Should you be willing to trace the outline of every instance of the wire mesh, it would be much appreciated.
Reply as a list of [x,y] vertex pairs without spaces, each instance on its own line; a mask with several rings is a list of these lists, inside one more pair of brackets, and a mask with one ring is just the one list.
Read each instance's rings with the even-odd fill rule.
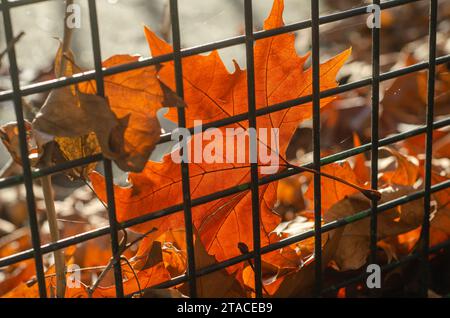
[[[315,295],[320,297],[325,291],[335,290],[363,279],[365,275],[356,276],[339,284],[324,288],[322,273],[321,234],[366,218],[370,218],[370,262],[376,263],[377,235],[377,216],[384,211],[424,197],[424,217],[422,227],[422,248],[419,252],[382,267],[382,271],[390,269],[420,257],[422,270],[421,293],[426,296],[428,285],[428,255],[450,245],[450,240],[430,249],[429,244],[431,194],[450,187],[450,180],[431,185],[432,134],[435,129],[446,127],[450,124],[450,118],[434,121],[434,91],[436,66],[450,62],[450,55],[436,57],[437,0],[430,0],[429,38],[429,61],[380,74],[380,33],[378,28],[372,28],[372,76],[331,89],[320,91],[319,57],[320,39],[319,29],[321,25],[366,14],[368,5],[324,16],[319,16],[319,0],[311,0],[311,19],[291,24],[272,30],[253,31],[252,0],[244,0],[245,24],[245,35],[190,48],[181,49],[178,0],[170,0],[170,12],[172,24],[173,53],[142,59],[137,62],[108,68],[102,68],[98,18],[95,0],[88,0],[95,69],[74,77],[62,78],[20,87],[17,63],[14,46],[8,52],[12,90],[0,92],[0,101],[13,100],[19,131],[21,156],[23,164],[23,175],[0,179],[0,189],[20,184],[25,184],[32,243],[31,249],[0,259],[0,268],[25,260],[34,258],[40,297],[47,297],[42,255],[108,234],[111,239],[116,291],[117,297],[124,297],[118,237],[119,230],[176,213],[184,212],[188,260],[187,273],[151,288],[159,288],[175,286],[183,282],[189,282],[190,296],[197,297],[196,282],[197,278],[240,262],[252,260],[254,264],[256,297],[263,297],[261,259],[262,255],[311,237],[315,237]],[[186,57],[245,43],[247,68],[248,112],[203,125],[203,131],[211,127],[221,127],[247,119],[250,127],[256,128],[256,117],[311,102],[313,106],[313,162],[303,166],[320,170],[321,166],[365,152],[371,151],[371,188],[377,190],[378,162],[378,148],[421,134],[426,133],[425,185],[424,189],[382,204],[373,199],[370,209],[326,224],[321,225],[321,198],[320,175],[314,174],[314,229],[265,246],[261,246],[260,232],[259,187],[263,185],[300,173],[293,168],[268,176],[258,177],[258,164],[251,164],[251,182],[239,185],[195,199],[191,198],[188,163],[180,164],[182,179],[183,203],[120,223],[116,219],[112,169],[111,162],[100,154],[70,161],[40,170],[32,171],[28,157],[24,119],[22,109],[22,97],[89,80],[96,80],[97,94],[104,95],[103,77],[169,61],[174,61],[177,94],[183,98],[183,82],[182,59]],[[33,179],[53,174],[82,165],[103,161],[105,169],[109,225],[52,243],[41,245],[33,189]],[[312,95],[286,101],[256,110],[253,43],[258,40],[311,27],[312,43]],[[196,268],[195,264],[192,216],[192,208],[243,191],[250,191],[252,196],[253,250],[204,268]],[[370,87],[372,91],[371,128],[372,142],[322,158],[320,152],[320,99],[362,87]],[[428,70],[427,105],[426,125],[381,139],[378,135],[380,82],[385,81],[421,70]],[[14,38],[10,10],[15,7],[34,4],[49,0],[19,0],[13,1],[1,0],[0,9],[3,15],[5,36],[8,43]],[[415,2],[421,0],[394,0],[382,2],[373,0],[372,5],[378,5],[383,10]],[[179,127],[186,127],[185,110],[178,109]],[[161,143],[171,139],[170,133],[161,136]],[[193,132],[195,127],[188,127]]]

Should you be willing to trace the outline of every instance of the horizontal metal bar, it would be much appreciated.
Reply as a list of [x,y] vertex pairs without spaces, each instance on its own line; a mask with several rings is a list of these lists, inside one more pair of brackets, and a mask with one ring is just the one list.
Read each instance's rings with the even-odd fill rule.
[[[19,0],[13,1],[15,0],[9,0],[8,2],[8,6],[12,8],[26,5],[38,4],[39,3],[50,1],[51,0]],[[0,6],[0,10],[3,10],[3,6]]]
[[[91,70],[68,77],[63,77],[56,79],[28,85],[21,87],[21,95],[25,96],[44,92],[52,89],[95,79],[95,70]],[[128,63],[103,69],[103,76],[113,75],[119,73],[154,65],[174,60],[174,54],[166,54],[154,57],[144,58],[136,62]],[[244,35],[227,39],[181,50],[181,56],[186,57],[208,52],[214,50],[228,47],[245,43],[245,37]],[[259,31],[254,33],[255,39],[262,39],[276,35],[308,28],[311,24],[311,20],[288,25],[276,29]],[[362,7],[336,13],[321,17],[320,24],[324,24],[337,21],[345,18],[345,14],[349,14],[350,16],[366,14],[367,6]],[[382,8],[389,8],[423,0],[392,0],[382,4]],[[0,102],[12,99],[12,91],[8,90],[0,93]]]
[[[320,17],[319,24],[325,24],[342,20],[361,15],[367,14],[367,6],[359,7]],[[303,21],[299,23],[295,23],[287,25],[283,28],[274,29],[269,31],[277,31],[274,33],[268,33],[267,37],[269,36],[278,35],[283,33],[296,31],[310,27],[312,21],[308,20],[309,21]],[[425,0],[392,0],[384,2],[380,6],[382,10],[417,2]],[[13,8],[28,5],[37,4],[51,0],[17,0],[15,1],[8,1],[8,7]],[[254,38],[263,38],[255,34],[264,34],[264,31],[260,31],[254,34],[257,36]],[[0,4],[0,11],[4,10],[5,5]]]
[[[294,32],[308,28],[310,28],[312,24],[312,20],[306,20],[286,25],[282,27],[258,32],[254,33],[255,35],[255,39],[260,39],[272,36],[280,35],[289,32]],[[326,24],[344,20],[350,18],[367,14],[368,12],[367,10],[368,6],[363,6],[359,7],[353,8],[339,12],[319,17],[319,25],[324,25]],[[381,3],[380,8],[384,10],[416,2],[423,1],[421,0],[396,0],[392,1],[388,1]]]
[[[357,7],[359,8],[354,8],[350,10],[343,11],[343,15],[334,14],[322,23],[328,23],[349,18],[350,17],[361,15],[367,13],[365,7]],[[381,4],[381,9],[386,9],[411,3],[420,1],[424,0],[390,0],[392,1],[387,1]],[[36,4],[52,0],[17,0],[15,1],[9,1],[8,6],[11,8],[23,6],[28,5]],[[0,5],[0,11],[3,10],[4,5]],[[362,9],[365,12],[361,12]],[[296,29],[291,30],[295,31]],[[336,17],[333,16],[336,15]]]
[[[253,251],[252,251],[226,260],[218,263],[215,263],[211,265],[196,271],[197,274],[196,277],[201,277],[215,272],[237,264],[242,262],[251,260],[255,255]],[[149,288],[168,288],[173,287],[179,284],[187,281],[187,275],[185,274],[180,276],[162,283],[155,285]]]
[[[73,160],[58,164],[53,166],[35,170],[32,173],[33,180],[34,179],[49,175],[56,173],[62,172],[66,170],[101,161],[103,157],[100,153],[95,155],[89,156]],[[23,175],[17,175],[12,177],[4,178],[0,178],[0,189],[20,184],[24,181]]]
[[[106,235],[110,234],[110,229],[109,225],[107,226],[101,227],[93,230],[84,232],[80,234],[68,237],[57,241],[57,242],[45,244],[41,246],[43,254],[49,253],[59,249],[61,249],[93,239]],[[0,259],[0,268],[14,264],[18,262],[26,260],[32,258],[35,252],[31,249],[29,249]]]

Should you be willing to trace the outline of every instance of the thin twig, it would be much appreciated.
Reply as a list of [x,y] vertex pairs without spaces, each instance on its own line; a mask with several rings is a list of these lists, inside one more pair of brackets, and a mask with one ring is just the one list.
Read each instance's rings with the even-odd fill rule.
[[88,293],[88,297],[91,298],[94,292],[100,283],[112,267],[114,262],[114,258],[111,258],[110,260],[104,269],[100,274],[94,284],[88,287],[87,291]]
[[106,209],[104,210],[108,210],[108,207],[107,206],[101,199],[98,195],[93,188],[85,178],[84,177],[80,179],[85,183],[85,185],[90,189],[94,195],[99,201],[103,206]]
[[[74,271],[73,272],[77,272],[88,271],[102,270],[107,266],[90,266],[92,267],[88,267],[80,268]],[[37,279],[38,278],[34,277],[32,278],[26,282],[27,286],[29,287],[37,283]],[[53,274],[47,274],[43,277],[45,277],[45,279],[51,278],[56,276],[56,273],[51,273]],[[65,274],[69,273],[67,270]],[[71,273],[72,273],[72,271],[70,272]]]
[[[243,256],[244,255],[248,253],[249,253],[249,249],[247,245],[245,243],[241,242],[238,243],[238,248]],[[249,265],[255,274],[255,268],[251,258],[247,260],[247,261]],[[268,295],[270,295],[263,283],[262,278],[261,279],[261,285],[264,292]],[[256,291],[253,287],[253,291],[255,291],[256,293]]]
[[163,15],[161,25],[161,34],[163,39],[167,42],[169,42],[170,38],[171,30],[172,24],[171,26],[170,7],[168,1],[164,4]]
[[132,266],[129,261],[126,257],[121,257],[121,260],[124,260],[132,272],[136,281],[139,291],[139,295],[140,293],[141,297],[143,296],[143,292],[141,286],[136,272]]
[[[51,182],[51,176],[43,176],[41,180],[44,197],[45,204],[47,212],[47,218],[49,226],[51,239],[52,242],[57,242],[60,238],[53,195],[53,190]],[[63,298],[65,293],[65,285],[66,281],[65,272],[65,265],[64,254],[62,250],[56,250],[53,254],[54,256],[55,268],[57,280],[56,287],[56,296],[59,298]]]
[[[41,178],[48,221],[52,243],[58,241],[60,237],[59,232],[55,206],[53,196],[53,191],[50,174]],[[57,250],[53,253],[55,261],[56,283],[56,298],[64,298],[66,285],[66,275],[64,254],[62,250]],[[73,32],[73,29],[67,25],[67,20],[69,16],[68,7],[73,4],[73,0],[66,0],[66,3],[64,17],[64,33],[62,45],[62,53],[60,70],[60,74],[57,76],[64,76],[65,72],[67,61],[64,57],[64,53],[69,51]],[[47,160],[46,165],[50,165],[50,160]]]
[[67,21],[71,13],[67,10],[69,6],[73,5],[74,1],[72,0],[66,0],[65,12],[64,19],[64,29],[63,40],[61,50],[62,54],[61,59],[61,66],[60,70],[61,74],[57,74],[60,76],[64,76],[66,67],[67,60],[68,59],[64,58],[65,54],[66,53],[70,51],[70,49],[73,33],[73,28],[68,27]]
[[88,287],[87,291],[88,293],[88,297],[91,298],[94,292],[97,288],[100,283],[111,269],[114,264],[116,259],[119,258],[119,261],[122,257],[122,254],[129,248],[136,243],[157,230],[156,228],[152,228],[152,229],[141,235],[130,243],[126,243],[126,232],[124,231],[125,234],[119,245],[119,249],[115,256],[113,255],[104,269],[100,274],[94,284],[89,287]]

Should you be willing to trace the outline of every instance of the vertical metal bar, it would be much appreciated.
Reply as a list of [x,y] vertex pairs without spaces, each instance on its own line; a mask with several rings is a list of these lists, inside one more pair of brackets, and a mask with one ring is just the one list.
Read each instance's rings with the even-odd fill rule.
[[[193,232],[192,211],[190,188],[189,165],[187,162],[182,162],[181,167],[184,217],[186,233],[186,241],[188,257],[188,266],[187,273],[189,280],[190,297],[194,299],[197,295],[196,282],[195,252],[194,249]],[[174,56],[176,91],[180,98],[184,98],[183,72],[182,68],[181,47],[181,42],[179,21],[178,4],[178,0],[170,0],[170,11],[172,27],[172,32]],[[185,108],[178,108],[178,126],[181,128],[186,128]]]
[[[320,43],[319,34],[320,30],[319,21],[319,4],[318,0],[311,0],[312,42],[312,75],[313,85],[312,87],[313,103],[313,165],[315,170],[320,171],[321,167],[320,162],[321,152],[320,127]],[[321,176],[318,174],[314,174],[314,205],[315,255],[315,292],[316,296],[320,297],[322,289],[322,261],[321,238]]]
[[253,248],[254,252],[255,292],[256,298],[262,298],[262,279],[261,256],[260,221],[259,185],[258,178],[258,165],[257,161],[258,145],[256,129],[257,129],[256,110],[255,83],[254,58],[254,46],[253,23],[252,0],[245,0],[244,6],[245,16],[245,35],[246,53],[247,75],[248,107],[248,112],[249,128],[255,132],[250,134],[251,182],[252,217]]
[[[119,251],[118,224],[116,217],[113,177],[112,164],[110,159],[103,159],[105,175],[108,211],[108,215],[110,226],[110,232],[112,252],[114,259],[114,274],[116,290],[116,296],[120,298],[124,297],[122,274],[121,268]],[[95,0],[89,0],[89,10],[92,42],[95,66],[95,76],[97,88],[97,93],[100,97],[105,95],[104,86],[104,80],[102,70],[102,65],[101,50],[99,34],[98,20]]]
[[[20,153],[22,161],[24,180],[29,221],[32,243],[39,292],[40,298],[46,298],[47,296],[44,270],[43,265],[39,228],[36,212],[35,199],[33,189],[33,181],[28,149],[27,135],[22,108],[22,99],[20,86],[19,73],[15,51],[15,47],[13,44],[8,51],[8,55],[10,66],[10,73],[13,90],[13,99],[15,112],[19,134],[20,149]],[[3,7],[3,14],[6,42],[11,43],[14,39],[9,5],[7,0],[1,0]]]
[[431,187],[432,165],[432,153],[433,131],[434,107],[435,86],[436,66],[436,45],[437,23],[437,14],[438,0],[430,0],[429,27],[429,55],[428,76],[427,99],[426,128],[426,148],[424,191],[424,216],[421,234],[422,242],[421,251],[421,265],[422,269],[420,287],[420,293],[422,297],[427,297],[428,291],[428,284],[429,266],[428,257],[429,253],[430,215]]
[[[380,81],[379,77],[380,71],[380,31],[375,22],[372,29],[372,102],[371,125],[371,187],[374,191],[378,189],[378,179],[379,137],[379,87]],[[372,199],[371,204],[370,231],[370,264],[377,264],[376,256],[377,254],[377,214],[378,204],[376,199]],[[380,0],[373,0],[373,6],[375,7],[380,5]],[[377,10],[373,13],[375,19],[381,18],[375,16]]]

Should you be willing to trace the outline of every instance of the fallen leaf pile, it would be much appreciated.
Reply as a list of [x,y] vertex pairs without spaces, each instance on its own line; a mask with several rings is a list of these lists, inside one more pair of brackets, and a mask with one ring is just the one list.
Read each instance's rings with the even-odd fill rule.
[[[52,90],[31,124],[27,124],[32,163],[36,168],[101,152],[128,173],[127,184],[114,185],[117,220],[123,222],[140,216],[164,214],[169,207],[180,205],[179,211],[132,227],[120,233],[120,252],[125,294],[137,297],[189,297],[189,285],[183,282],[170,289],[154,289],[156,285],[186,273],[188,260],[184,216],[182,209],[184,197],[180,164],[173,161],[179,150],[166,154],[161,162],[147,161],[159,140],[161,129],[156,113],[162,107],[170,107],[165,119],[178,122],[178,107],[185,107],[187,127],[194,127],[199,119],[205,124],[248,112],[247,72],[235,62],[233,72],[228,71],[217,51],[183,58],[184,100],[176,97],[175,66],[170,62],[104,77],[104,97],[97,94],[97,83],[92,81]],[[230,163],[227,154],[215,151],[216,162],[188,163],[190,196],[194,200],[235,187],[240,187],[240,192],[192,207],[195,263],[198,270],[253,250],[252,204],[250,162]],[[295,34],[290,33],[257,40],[254,47],[256,108],[261,109],[289,100],[312,94],[312,70],[309,66],[309,54],[298,56],[295,46]],[[259,186],[259,204],[261,246],[314,230],[314,184],[311,172],[303,171],[291,177]],[[372,207],[363,190],[370,189],[370,161],[365,152],[347,159],[322,166],[322,224],[345,218],[349,220]],[[312,295],[315,279],[314,236],[262,256],[262,282],[264,297],[300,297]],[[367,117],[370,111],[365,93],[360,90],[321,99],[322,157],[371,141],[367,134]],[[266,153],[279,159],[277,173],[310,161],[312,102],[257,117],[257,129],[279,129],[279,145],[274,149],[273,137],[258,140],[258,146]],[[380,149],[378,185],[381,204],[421,190],[424,183],[425,138],[423,134]],[[115,297],[114,275],[111,269],[111,245],[106,235],[65,249],[66,265],[80,266],[80,276],[73,281],[73,273],[68,272],[65,297]],[[322,234],[322,262],[326,286],[334,284],[351,272],[364,272],[370,252],[370,218],[366,217]],[[64,238],[107,225],[105,177],[92,165],[68,172],[72,179],[90,180],[94,193],[87,185],[56,201]],[[426,110],[426,73],[418,72],[383,83],[381,136],[401,131],[401,125],[419,125]],[[418,199],[380,213],[378,217],[378,242],[380,262],[386,264],[415,252],[420,243],[420,230],[423,219],[423,199]],[[246,261],[197,278],[198,297],[251,297],[255,295],[254,262]],[[0,258],[31,248],[30,238],[25,226],[26,207],[22,188],[0,195],[0,219],[10,219],[0,229]],[[4,297],[39,297],[33,259],[1,269],[0,295]],[[432,194],[430,246],[450,240],[449,189]],[[433,141],[433,185],[448,180],[450,173],[448,129],[435,130]],[[320,90],[337,87],[340,70],[346,71],[353,50],[347,49],[320,65]],[[439,66],[436,90],[436,114],[438,118],[448,114],[450,84],[448,68]],[[20,164],[16,124],[7,124],[0,129],[2,139],[15,161]],[[58,51],[55,61],[55,73],[71,76],[80,72],[72,54],[65,55]],[[153,57],[171,53],[173,48],[147,27],[144,31]],[[263,28],[269,30],[283,26],[284,1],[276,0]],[[196,133],[189,141],[191,157],[197,148],[205,152],[210,146],[208,132]],[[46,282],[49,295],[53,292],[56,282],[52,258],[45,256]],[[139,56],[116,55],[102,63],[105,68],[137,61]],[[228,128],[248,130],[248,120],[218,128],[226,136]],[[249,148],[247,135],[244,145],[234,142],[234,160],[238,155],[236,149]],[[39,194],[36,200],[41,221],[44,209]],[[343,289],[329,296],[351,295],[351,289]],[[57,68],[63,58],[69,60],[63,73]],[[269,163],[259,160],[259,177],[263,176],[262,168]],[[413,65],[416,61],[409,55],[404,64]],[[11,217],[1,216],[7,210],[14,210]],[[48,233],[43,232],[44,243],[49,240]],[[414,92],[406,97],[398,91]]]

